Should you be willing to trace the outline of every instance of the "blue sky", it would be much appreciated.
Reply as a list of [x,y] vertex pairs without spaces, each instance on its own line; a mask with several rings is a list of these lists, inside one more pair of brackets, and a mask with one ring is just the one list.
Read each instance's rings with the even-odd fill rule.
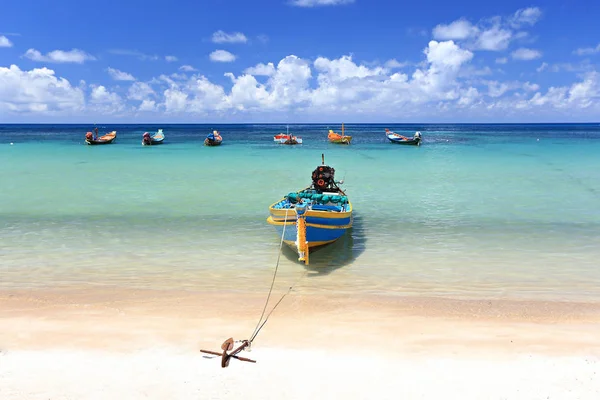
[[168,2],[113,0],[90,2],[63,0],[49,2],[22,0],[3,3],[0,18],[0,122],[269,122],[559,122],[600,120],[600,29],[596,28],[600,12],[599,1],[548,1],[539,4],[520,1],[487,2],[473,1],[454,2],[423,0],[416,2],[368,0],[172,1]]

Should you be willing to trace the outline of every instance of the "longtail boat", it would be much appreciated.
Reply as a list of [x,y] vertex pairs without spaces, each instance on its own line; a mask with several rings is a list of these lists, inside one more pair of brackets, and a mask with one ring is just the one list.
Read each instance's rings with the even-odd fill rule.
[[298,252],[298,260],[308,265],[310,249],[332,243],[344,235],[353,223],[353,207],[346,194],[339,186],[343,181],[335,182],[335,169],[325,164],[322,154],[322,165],[317,166],[312,173],[312,184],[306,188],[295,192],[291,192],[269,207],[270,215],[267,219],[267,223],[274,226],[285,244]]
[[222,138],[220,134],[217,130],[215,130],[207,136],[204,142],[204,145],[209,146],[216,146],[221,145],[222,141]]
[[165,137],[162,129],[159,129],[158,132],[152,135],[146,131],[143,135],[142,141],[142,145],[157,145],[162,143]]
[[85,142],[89,145],[94,145],[109,144],[113,142],[115,140],[116,136],[116,131],[112,131],[102,136],[94,138],[94,134],[91,132],[87,132]]
[[344,124],[342,124],[342,134],[339,134],[330,129],[328,134],[328,138],[329,142],[339,144],[350,144],[352,139],[352,136],[348,136],[344,134]]
[[405,145],[414,145],[419,146],[421,142],[422,138],[421,139],[421,134],[418,130],[412,138],[407,137],[393,132],[386,128],[385,130],[387,138],[390,142]]
[[280,143],[280,144],[291,145],[302,144],[302,138],[292,135],[290,135],[289,130],[289,125],[287,128],[287,132],[286,134],[282,133],[280,133],[274,136],[274,141]]

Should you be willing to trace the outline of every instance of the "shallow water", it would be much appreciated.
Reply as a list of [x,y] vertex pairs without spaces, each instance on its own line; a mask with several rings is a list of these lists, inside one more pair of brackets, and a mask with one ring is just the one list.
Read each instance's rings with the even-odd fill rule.
[[[0,286],[7,288],[51,287],[75,284],[111,285],[194,290],[266,290],[277,259],[279,240],[273,228],[267,224],[268,206],[284,195],[309,185],[311,172],[321,161],[321,153],[343,183],[355,209],[355,228],[339,241],[312,254],[310,272],[297,286],[307,293],[339,292],[437,296],[566,299],[600,299],[600,125],[351,125],[345,131],[354,138],[350,146],[327,144],[327,125],[290,125],[290,131],[304,139],[303,146],[280,146],[271,137],[287,128],[279,125],[107,125],[99,131],[117,130],[116,142],[105,146],[84,146],[85,125],[0,125],[0,248]],[[296,281],[306,270],[287,247],[281,258],[279,282],[284,286]],[[405,147],[386,142],[384,127],[409,135],[420,129],[425,139],[421,147]],[[166,138],[163,146],[141,147],[141,133],[163,127]],[[224,141],[221,147],[204,147],[203,138],[214,129],[220,129]]]

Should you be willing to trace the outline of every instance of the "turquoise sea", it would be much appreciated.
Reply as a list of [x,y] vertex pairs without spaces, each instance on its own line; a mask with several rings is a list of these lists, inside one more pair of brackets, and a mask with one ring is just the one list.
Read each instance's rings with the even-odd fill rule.
[[[273,143],[273,134],[286,131],[286,125],[99,125],[101,133],[116,129],[118,139],[109,146],[86,146],[83,136],[94,127],[83,125],[0,125],[0,283],[0,289],[108,286],[198,291],[219,290],[266,291],[277,259],[280,239],[266,221],[269,205],[288,193],[309,185],[310,175],[324,154],[326,163],[333,166],[355,208],[354,228],[338,242],[312,253],[308,269],[296,261],[296,254],[284,247],[278,281],[288,286],[309,271],[296,288],[299,292],[365,294],[571,300],[600,300],[600,124],[557,124],[419,125],[345,124],[346,134],[354,136],[350,147],[327,143],[327,128],[340,131],[340,125],[289,125],[289,131],[303,138],[304,145],[284,146]],[[386,142],[384,128],[409,135],[420,129],[424,139],[421,147],[401,146]],[[141,135],[162,128],[166,137],[163,146],[141,147]],[[215,128],[222,132],[223,146],[203,147],[204,137]]]

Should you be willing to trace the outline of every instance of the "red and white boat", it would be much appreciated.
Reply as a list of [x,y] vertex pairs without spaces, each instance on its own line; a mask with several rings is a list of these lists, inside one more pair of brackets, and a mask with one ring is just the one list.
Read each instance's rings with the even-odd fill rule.
[[274,136],[274,141],[279,143],[282,144],[302,144],[302,138],[289,134],[289,127],[288,125],[288,130],[286,134],[282,133],[280,133]]

